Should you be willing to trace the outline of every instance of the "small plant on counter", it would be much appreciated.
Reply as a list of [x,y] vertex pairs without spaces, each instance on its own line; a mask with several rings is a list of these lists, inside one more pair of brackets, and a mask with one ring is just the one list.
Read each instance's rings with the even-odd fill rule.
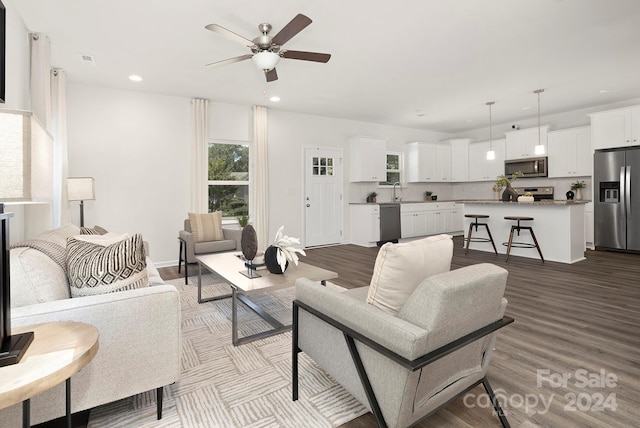
[[581,189],[586,187],[586,184],[584,180],[579,180],[581,181],[578,181],[571,183],[571,188],[572,190]]
[[501,175],[497,176],[497,179],[493,187],[494,191],[497,189],[498,191],[503,188],[508,186],[513,182],[517,180],[517,178],[521,177],[524,175],[521,171],[517,171],[519,172],[512,173],[510,178],[506,177],[505,175]]
[[376,198],[378,194],[378,193],[374,191],[375,192],[370,192],[366,199],[366,202],[369,203],[374,203],[376,202]]

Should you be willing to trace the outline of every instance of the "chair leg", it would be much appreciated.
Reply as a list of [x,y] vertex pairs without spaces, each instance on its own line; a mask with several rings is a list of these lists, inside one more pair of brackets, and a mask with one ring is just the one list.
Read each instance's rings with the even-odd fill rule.
[[514,230],[517,228],[514,226],[512,226],[510,233],[509,238],[506,255],[505,261],[508,261],[512,245],[513,240]]
[[187,250],[187,246],[185,241],[183,248],[184,253],[183,254],[184,263],[185,281],[185,285],[189,284],[188,283],[188,269]]
[[497,256],[497,250],[493,239],[489,228],[487,224],[485,224],[486,229],[490,240],[492,244],[494,251]]
[[465,255],[467,255],[469,247],[472,234],[473,223],[474,222],[470,223],[468,233],[466,244]]
[[502,410],[498,401],[486,377],[481,381],[484,387],[491,400],[491,402],[501,423],[503,428],[510,428],[510,425],[503,410]]
[[293,302],[292,321],[292,401],[298,401],[298,354],[300,351],[298,347],[298,330],[299,308],[295,301]]
[[536,238],[532,228],[529,229],[529,230],[533,239],[536,248],[539,254],[542,261],[543,263],[544,261],[544,259],[542,254],[541,249]]
[[179,258],[178,273],[182,272],[181,271],[181,269],[183,250],[183,243],[182,239],[179,239]]
[[157,401],[157,420],[161,420],[162,418],[163,397],[163,387],[160,387],[156,389]]

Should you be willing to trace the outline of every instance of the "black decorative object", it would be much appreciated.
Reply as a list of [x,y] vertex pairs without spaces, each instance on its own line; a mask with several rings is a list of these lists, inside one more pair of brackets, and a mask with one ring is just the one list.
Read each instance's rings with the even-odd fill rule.
[[502,195],[502,201],[509,202],[517,202],[518,195],[517,193],[510,184],[507,184],[507,185]]
[[572,190],[568,190],[570,191],[566,192],[566,196],[567,200],[573,200],[575,196],[574,192]]
[[[280,248],[270,245],[265,251],[264,258],[266,266],[270,273],[277,274],[283,274],[284,272],[281,267],[277,260],[277,254]],[[289,263],[287,260],[285,267],[285,271],[289,264]]]
[[243,255],[246,261],[245,265],[247,268],[246,274],[243,270],[241,273],[249,278],[257,278],[261,276],[254,270],[256,269],[253,264],[253,260],[257,253],[257,235],[255,230],[252,225],[247,225],[242,229],[241,240],[241,247]]
[[9,220],[13,213],[4,213],[4,205],[0,202],[0,221],[1,225],[0,230],[0,367],[15,364],[19,362],[33,340],[34,336],[33,332],[11,335],[11,317],[10,312],[11,308],[10,299],[10,259],[9,236]]

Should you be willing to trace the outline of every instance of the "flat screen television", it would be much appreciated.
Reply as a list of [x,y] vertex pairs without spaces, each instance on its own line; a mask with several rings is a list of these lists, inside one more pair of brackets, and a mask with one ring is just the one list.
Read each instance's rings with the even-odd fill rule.
[[6,69],[5,65],[6,59],[5,60],[6,50],[6,10],[4,5],[1,0],[0,1],[0,104],[5,102],[5,74]]

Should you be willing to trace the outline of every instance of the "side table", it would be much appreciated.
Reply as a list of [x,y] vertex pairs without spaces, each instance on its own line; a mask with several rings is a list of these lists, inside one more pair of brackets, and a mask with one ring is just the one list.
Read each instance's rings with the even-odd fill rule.
[[17,364],[0,367],[0,409],[22,402],[23,406],[23,427],[30,427],[30,398],[55,386],[63,381],[66,381],[66,409],[67,425],[71,428],[70,383],[70,378],[88,364],[96,354],[98,349],[98,332],[96,328],[88,324],[76,322],[54,322],[22,327],[14,327],[11,333],[16,334],[28,331],[34,331],[34,339],[21,361]]

